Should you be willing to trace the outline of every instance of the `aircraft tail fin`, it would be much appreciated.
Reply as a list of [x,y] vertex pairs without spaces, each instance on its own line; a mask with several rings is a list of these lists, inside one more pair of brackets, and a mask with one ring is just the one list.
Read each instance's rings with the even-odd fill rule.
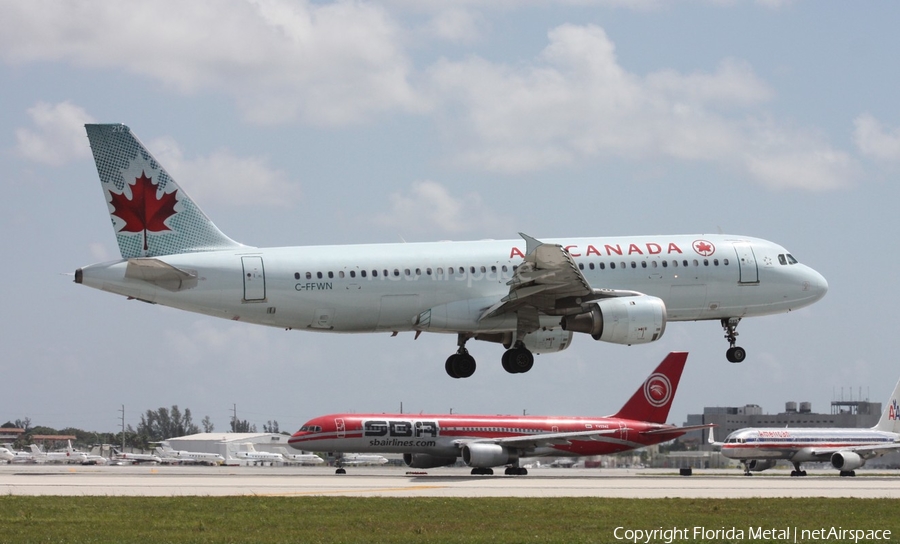
[[900,381],[898,381],[877,425],[872,429],[876,430],[896,433],[900,433]]
[[120,124],[86,124],[86,130],[122,257],[126,259],[235,248],[242,246],[224,235],[176,183],[127,126]]
[[665,423],[687,358],[687,352],[671,352],[657,367],[622,408],[614,417],[656,423]]

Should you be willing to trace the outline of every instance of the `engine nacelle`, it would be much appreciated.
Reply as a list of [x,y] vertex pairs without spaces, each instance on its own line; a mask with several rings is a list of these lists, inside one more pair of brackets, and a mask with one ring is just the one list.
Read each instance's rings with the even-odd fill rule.
[[760,472],[776,466],[776,460],[768,459],[766,460],[752,460],[748,462],[747,467],[749,471],[756,472]]
[[862,466],[866,462],[856,452],[843,452],[839,451],[831,455],[831,462],[832,466],[837,469],[843,471],[851,471]]
[[475,444],[469,444],[463,447],[462,454],[463,460],[467,466],[485,468],[493,467],[518,462],[518,452],[495,444]]
[[419,453],[417,454],[411,454],[407,453],[403,455],[403,460],[406,465],[412,468],[420,468],[424,469],[452,465],[456,463],[458,457],[442,457]]
[[665,330],[667,314],[665,304],[660,298],[645,295],[640,296],[610,298],[597,301],[589,312],[564,317],[561,322],[563,330],[590,334],[595,340],[628,345],[653,342],[661,338]]
[[552,353],[562,351],[569,347],[574,333],[557,328],[557,329],[535,331],[526,335],[523,341],[524,345],[532,352],[537,354],[544,353]]

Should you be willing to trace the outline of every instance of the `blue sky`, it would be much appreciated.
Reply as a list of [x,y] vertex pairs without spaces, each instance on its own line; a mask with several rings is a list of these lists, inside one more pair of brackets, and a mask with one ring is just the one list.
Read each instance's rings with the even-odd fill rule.
[[[601,415],[614,413],[670,349],[691,352],[670,419],[676,423],[705,406],[759,404],[774,414],[788,401],[811,401],[818,412],[843,390],[883,403],[900,374],[893,360],[898,187],[900,128],[897,5],[891,2],[711,1],[465,1],[308,2],[279,0],[127,3],[36,1],[0,3],[0,188],[0,221],[7,264],[3,294],[0,420],[29,417],[34,424],[114,431],[123,403],[129,425],[145,410],[177,404],[225,429],[234,403],[240,417],[258,425],[274,419],[290,432],[313,416],[340,411],[408,411]],[[643,234],[725,232],[775,240],[828,279],[831,291],[820,303],[792,314],[745,320],[738,330],[749,359],[739,366],[724,361],[725,342],[718,323],[672,323],[659,343],[630,347],[600,344],[580,334],[565,353],[539,356],[531,373],[511,377],[500,368],[498,345],[471,342],[480,369],[469,380],[450,380],[442,365],[456,344],[453,336],[323,335],[251,326],[150,306],[72,284],[74,268],[119,256],[82,126],[86,121],[127,123],[225,233],[242,243],[259,246],[508,238],[521,230],[539,238]]]

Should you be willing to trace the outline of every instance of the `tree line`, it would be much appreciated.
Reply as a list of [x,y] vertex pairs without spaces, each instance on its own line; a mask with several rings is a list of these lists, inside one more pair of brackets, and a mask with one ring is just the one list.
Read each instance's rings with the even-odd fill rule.
[[[156,410],[147,410],[141,416],[137,428],[127,425],[123,432],[91,432],[71,427],[60,429],[56,429],[44,426],[32,426],[31,418],[18,419],[1,424],[0,428],[20,428],[26,431],[13,445],[16,449],[23,449],[33,443],[33,435],[69,435],[77,437],[72,444],[81,447],[89,447],[96,444],[113,444],[120,445],[124,443],[126,447],[149,449],[153,443],[173,438],[195,434],[202,432],[207,433],[214,432],[214,425],[208,415],[203,418],[199,425],[195,424],[190,408],[186,408],[182,411],[176,404],[169,408],[161,407]],[[245,420],[232,419],[230,423],[230,432],[257,432],[256,426]],[[264,432],[279,433],[278,421],[270,420],[263,426]]]

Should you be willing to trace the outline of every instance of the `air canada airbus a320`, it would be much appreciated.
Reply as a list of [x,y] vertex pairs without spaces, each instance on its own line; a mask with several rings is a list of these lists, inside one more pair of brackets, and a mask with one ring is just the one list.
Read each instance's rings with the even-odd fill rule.
[[571,238],[541,241],[524,234],[517,240],[256,248],[239,244],[223,234],[167,173],[126,125],[119,124],[85,125],[122,259],[78,268],[75,282],[131,298],[222,318],[291,329],[340,333],[401,332],[457,334],[457,351],[446,360],[446,373],[455,378],[471,377],[477,364],[465,347],[470,338],[504,344],[503,368],[511,373],[528,372],[536,354],[566,350],[576,332],[590,335],[595,340],[627,345],[654,342],[663,336],[668,321],[720,320],[728,343],[727,360],[741,363],[747,352],[736,344],[736,328],[741,318],[788,312],[812,304],[826,295],[827,283],[818,272],[798,262],[785,248],[769,241],[743,236],[714,234]]

